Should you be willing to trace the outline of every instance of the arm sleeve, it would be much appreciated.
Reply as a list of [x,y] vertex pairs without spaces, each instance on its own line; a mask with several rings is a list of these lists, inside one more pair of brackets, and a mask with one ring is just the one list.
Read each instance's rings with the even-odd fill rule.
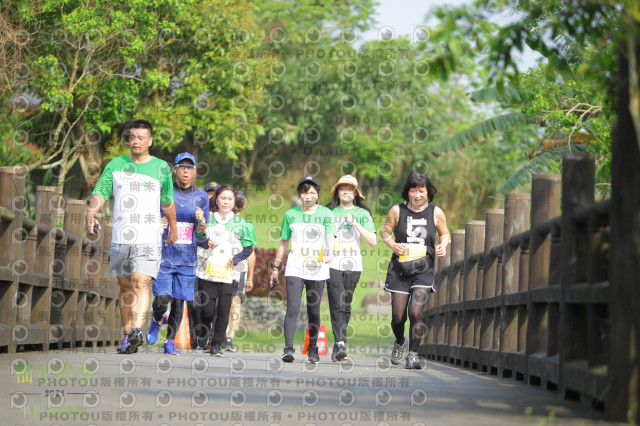
[[281,230],[280,237],[283,240],[290,240],[291,236],[291,230],[290,226],[291,222],[289,213],[287,212],[284,217],[282,224]]
[[108,200],[111,193],[113,189],[113,164],[114,160],[112,160],[106,165],[105,169],[101,175],[97,184],[92,194],[101,196],[103,199]]
[[243,247],[242,251],[234,256],[232,257],[234,266],[236,266],[242,261],[249,257],[253,251],[253,246],[245,246],[247,247]]
[[167,163],[163,161],[162,165],[160,166],[159,173],[161,184],[162,185],[161,192],[161,204],[171,204],[174,202],[173,185],[171,173],[171,169]]

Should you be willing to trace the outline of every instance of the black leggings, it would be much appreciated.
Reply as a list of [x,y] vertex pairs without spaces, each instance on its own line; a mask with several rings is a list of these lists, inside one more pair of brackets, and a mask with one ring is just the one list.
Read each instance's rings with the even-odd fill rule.
[[396,292],[392,292],[392,312],[391,327],[397,342],[403,341],[405,324],[408,316],[410,322],[409,343],[409,351],[413,352],[417,352],[421,341],[426,332],[426,326],[423,321],[423,310],[428,300],[429,288],[416,288],[410,290],[410,294]]
[[[237,288],[237,284],[228,284],[208,281],[198,278],[198,287],[202,291],[201,295],[205,300],[201,300],[200,323],[199,329],[206,330],[206,337],[211,337],[211,345],[220,345],[226,339],[226,330],[228,325],[230,309],[234,293]],[[200,342],[200,346],[205,347],[206,341]]]
[[346,335],[351,313],[351,306],[353,295],[361,274],[361,271],[341,271],[330,268],[330,277],[327,281],[327,289],[334,340],[337,342],[341,341],[346,342]]
[[184,302],[183,300],[174,298],[168,295],[160,295],[155,297],[152,304],[153,314],[153,319],[157,322],[161,322],[164,314],[166,311],[169,303],[171,306],[168,323],[167,339],[174,339],[180,326],[183,315],[183,308]]
[[320,317],[320,305],[324,289],[325,281],[319,281],[305,280],[298,277],[286,276],[287,302],[286,314],[284,324],[285,346],[293,346],[293,341],[296,329],[296,323],[300,309],[303,285],[306,287],[307,311],[308,316],[309,338],[309,346],[316,346],[321,318]]

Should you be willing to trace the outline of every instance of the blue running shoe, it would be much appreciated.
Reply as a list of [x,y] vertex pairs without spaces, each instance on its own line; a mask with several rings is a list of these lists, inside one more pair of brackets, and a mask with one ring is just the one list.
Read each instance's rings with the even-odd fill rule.
[[123,338],[121,346],[118,349],[117,347],[117,352],[120,353],[125,353],[126,350],[129,345],[128,339],[128,335],[125,335]]
[[149,327],[146,332],[146,338],[147,342],[151,345],[155,344],[157,342],[160,329],[162,324],[155,321],[153,318]]
[[121,346],[117,348],[117,352],[121,354],[130,354],[138,352],[138,347],[131,344],[129,341],[128,335],[124,335]]
[[164,347],[164,352],[165,354],[174,355],[179,355],[180,351],[176,350],[175,346],[174,339],[170,339],[165,342]]

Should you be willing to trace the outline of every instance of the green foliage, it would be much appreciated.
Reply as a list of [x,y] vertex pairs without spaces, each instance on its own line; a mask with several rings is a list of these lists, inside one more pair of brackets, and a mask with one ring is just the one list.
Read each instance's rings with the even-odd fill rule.
[[[454,72],[467,66],[469,60],[475,61],[478,67],[485,67],[495,84],[471,95],[475,102],[495,102],[496,117],[475,125],[439,145],[438,152],[466,147],[513,126],[521,127],[516,117],[527,117],[523,122],[535,122],[539,130],[532,129],[529,136],[539,140],[536,147],[520,145],[518,160],[519,171],[504,182],[502,191],[514,189],[533,170],[558,171],[561,152],[579,147],[595,156],[597,181],[605,186],[610,179],[611,147],[611,127],[616,118],[612,95],[615,91],[618,54],[618,41],[629,28],[622,23],[623,15],[638,8],[626,1],[603,4],[599,2],[570,0],[547,0],[540,2],[524,2],[512,0],[477,0],[472,4],[457,8],[447,7],[436,8],[432,14],[441,21],[432,33],[433,44],[427,46],[427,53],[432,54],[442,77],[447,79]],[[523,74],[516,65],[514,52],[523,51],[525,45],[541,54],[545,62]],[[496,16],[505,17],[504,10],[509,10],[516,18],[503,25],[496,24]],[[504,142],[516,146],[519,140],[506,140],[507,133],[498,135]]]
[[[126,150],[119,142],[124,123],[140,117],[148,118],[158,130],[153,144],[159,149],[174,150],[185,138],[193,140],[210,150],[231,158],[251,146],[250,140],[262,131],[261,125],[245,118],[261,94],[257,83],[262,77],[265,60],[249,59],[244,62],[253,74],[247,79],[232,78],[230,71],[239,60],[233,54],[261,43],[260,38],[239,43],[233,38],[239,29],[253,31],[255,8],[250,1],[207,0],[196,2],[192,0],[101,0],[79,1],[59,0],[21,1],[15,0],[3,6],[9,30],[18,35],[27,34],[22,45],[1,45],[3,57],[11,58],[16,62],[3,67],[8,85],[0,88],[0,113],[16,112],[11,123],[0,136],[5,140],[15,131],[26,133],[28,141],[45,151],[38,160],[31,163],[31,169],[52,167],[69,168],[82,156],[84,164],[103,161]],[[232,109],[233,99],[240,95],[247,97],[250,108],[245,112]],[[88,186],[95,184],[95,177],[83,170]],[[87,134],[91,136],[91,144],[87,145]]]
[[453,151],[470,146],[472,144],[484,140],[496,132],[505,131],[517,125],[531,123],[532,119],[529,115],[517,112],[511,112],[498,116],[489,118],[481,122],[476,124],[444,141],[435,148],[435,154],[445,153],[449,151]]

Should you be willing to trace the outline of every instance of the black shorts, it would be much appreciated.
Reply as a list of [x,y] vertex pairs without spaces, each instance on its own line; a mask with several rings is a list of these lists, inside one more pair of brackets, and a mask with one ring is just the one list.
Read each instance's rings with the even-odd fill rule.
[[384,291],[410,294],[413,288],[429,288],[431,292],[435,292],[434,283],[434,274],[433,259],[429,255],[429,267],[425,272],[410,276],[403,276],[397,266],[398,261],[395,256],[390,260],[385,281]]
[[218,298],[223,295],[234,295],[238,289],[238,282],[228,283],[214,282],[198,278],[197,286],[196,290],[202,290],[207,292],[211,297]]

